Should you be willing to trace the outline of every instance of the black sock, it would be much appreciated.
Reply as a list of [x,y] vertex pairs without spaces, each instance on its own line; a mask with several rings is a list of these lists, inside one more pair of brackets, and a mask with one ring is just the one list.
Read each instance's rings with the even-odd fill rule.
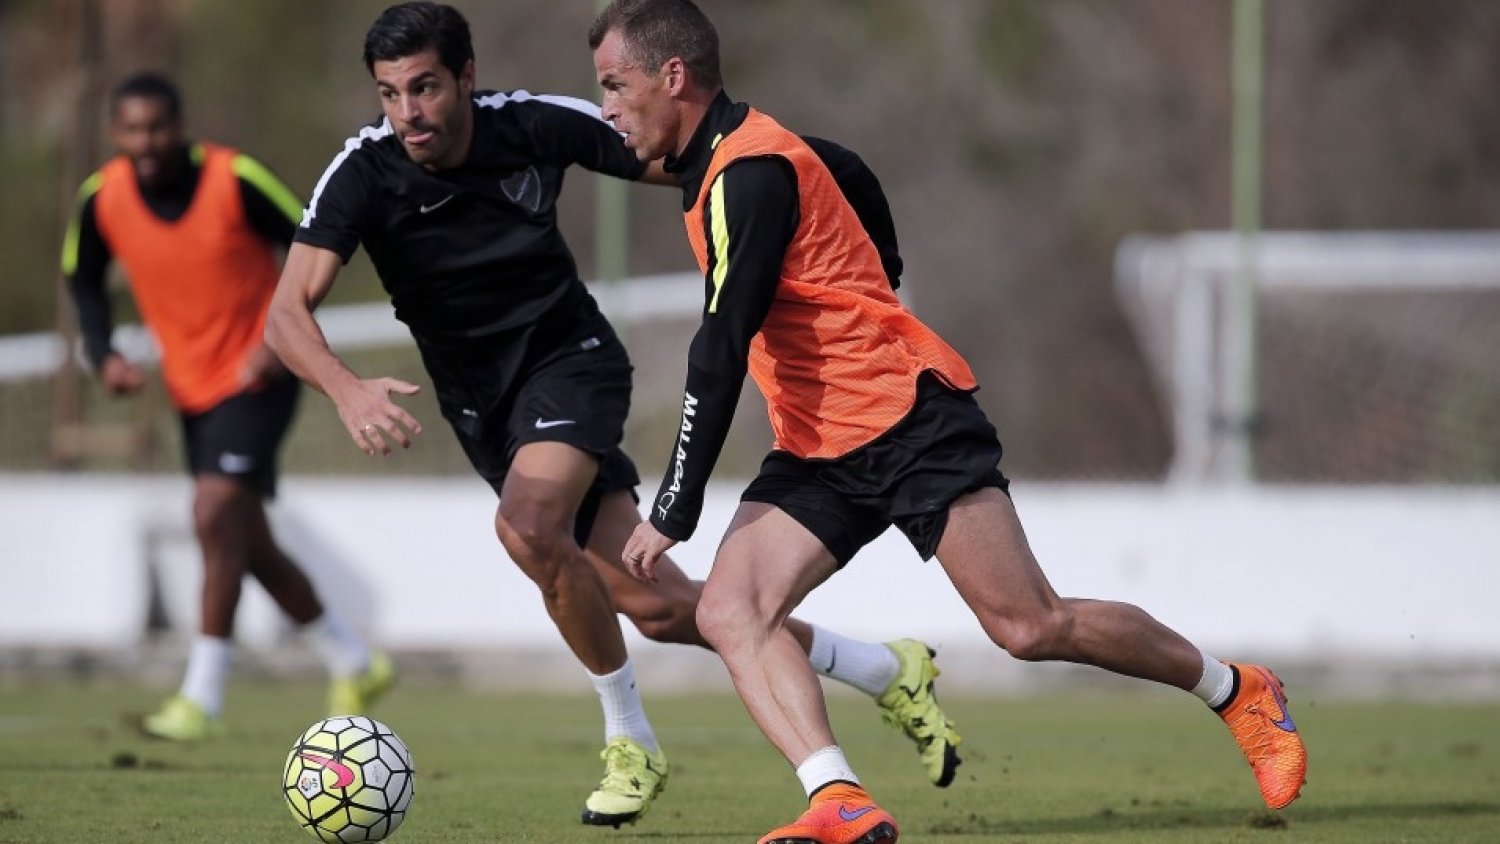
[[1232,664],[1229,666],[1232,673],[1233,680],[1230,694],[1223,703],[1212,708],[1214,712],[1221,714],[1232,704],[1237,697],[1240,689],[1241,681],[1241,677],[1239,669]]
[[811,803],[814,797],[823,790],[831,786],[838,784],[845,785],[857,788],[863,788],[857,783],[841,779],[837,780],[833,780],[818,787],[809,796],[809,802]]

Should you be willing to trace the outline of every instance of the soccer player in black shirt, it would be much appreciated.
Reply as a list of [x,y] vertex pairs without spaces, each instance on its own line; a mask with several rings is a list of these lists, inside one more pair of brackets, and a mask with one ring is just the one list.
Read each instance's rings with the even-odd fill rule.
[[[444,414],[474,467],[500,495],[494,528],[507,553],[537,585],[563,638],[591,676],[606,712],[605,778],[585,803],[584,823],[616,826],[642,816],[666,780],[667,763],[641,705],[616,613],[624,613],[650,639],[707,646],[694,620],[701,587],[668,561],[650,585],[632,579],[620,561],[625,542],[641,519],[632,494],[639,475],[619,446],[629,405],[632,371],[626,352],[582,282],[557,225],[555,203],[568,165],[635,181],[648,171],[588,101],[564,97],[477,91],[468,26],[456,9],[417,1],[389,8],[366,34],[365,55],[385,116],[350,139],[319,180],[294,239],[268,320],[267,339],[293,371],[332,399],[349,435],[366,454],[388,454],[392,443],[406,447],[422,426],[391,398],[418,390],[393,378],[361,378],[331,352],[312,315],[346,261],[361,243],[418,346]],[[921,642],[866,643],[793,621],[794,635],[824,673],[866,691],[916,743],[930,780],[943,787],[953,780],[959,737],[930,696],[914,701],[904,688],[928,687],[936,673],[929,650]],[[818,141],[877,229],[892,230],[879,184],[852,152]],[[894,279],[900,264],[891,235],[885,255]]]

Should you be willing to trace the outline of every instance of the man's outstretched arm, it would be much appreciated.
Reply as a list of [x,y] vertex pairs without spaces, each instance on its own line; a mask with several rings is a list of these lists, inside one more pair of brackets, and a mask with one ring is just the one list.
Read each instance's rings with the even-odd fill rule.
[[94,210],[94,197],[102,181],[96,172],[80,188],[76,207],[65,236],[62,266],[77,315],[86,355],[101,383],[111,394],[120,395],[135,392],[145,384],[145,374],[112,348],[113,320],[111,302],[106,287],[106,273],[112,258],[110,250],[98,228]]
[[394,378],[362,379],[334,354],[312,313],[331,289],[343,262],[334,251],[295,242],[290,248],[267,316],[265,340],[293,373],[332,399],[350,437],[366,454],[390,454],[388,438],[405,448],[410,446],[410,436],[421,433],[420,423],[390,398],[390,394],[414,395],[420,387]]

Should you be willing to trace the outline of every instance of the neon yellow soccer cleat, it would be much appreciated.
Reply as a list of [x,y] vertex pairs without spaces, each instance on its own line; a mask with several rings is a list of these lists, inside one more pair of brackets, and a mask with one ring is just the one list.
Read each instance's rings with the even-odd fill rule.
[[205,740],[221,736],[224,732],[222,723],[195,702],[181,695],[176,695],[166,701],[162,708],[143,719],[142,729],[148,736],[175,741],[188,742]]
[[353,715],[363,714],[394,685],[396,674],[392,660],[384,652],[372,651],[369,664],[362,674],[352,677],[335,679],[330,684],[328,705],[330,716]]
[[617,737],[610,740],[601,755],[605,763],[605,775],[598,787],[588,798],[581,819],[584,824],[617,828],[624,823],[634,823],[645,815],[654,799],[663,791],[669,771],[666,756],[659,751],[653,754],[631,738]]
[[884,721],[903,732],[915,742],[927,776],[937,787],[944,788],[951,784],[961,760],[955,749],[962,739],[954,729],[955,723],[947,717],[937,703],[933,681],[940,673],[933,660],[934,652],[923,643],[915,640],[903,639],[885,644],[897,657],[901,667],[897,677],[877,699]]

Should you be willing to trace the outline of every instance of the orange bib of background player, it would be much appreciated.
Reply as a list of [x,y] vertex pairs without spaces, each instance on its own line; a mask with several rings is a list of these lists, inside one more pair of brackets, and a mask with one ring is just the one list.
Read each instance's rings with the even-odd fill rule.
[[261,342],[265,316],[279,273],[273,248],[250,227],[244,215],[231,149],[201,143],[204,155],[197,189],[186,212],[176,221],[161,220],[143,202],[131,162],[123,157],[111,160],[101,169],[102,183],[95,199],[95,214],[102,237],[127,274],[136,305],[161,347],[163,376],[174,403],[186,413],[203,412],[241,390],[240,371],[247,357]]

